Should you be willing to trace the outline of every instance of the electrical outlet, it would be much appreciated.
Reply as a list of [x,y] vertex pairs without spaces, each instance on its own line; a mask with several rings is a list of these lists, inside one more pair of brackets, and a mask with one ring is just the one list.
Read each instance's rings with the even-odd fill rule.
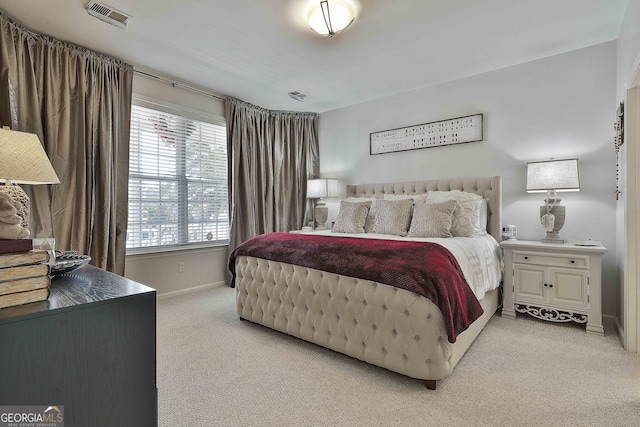
[[179,262],[178,265],[178,270],[180,273],[185,272],[185,263],[183,262]]

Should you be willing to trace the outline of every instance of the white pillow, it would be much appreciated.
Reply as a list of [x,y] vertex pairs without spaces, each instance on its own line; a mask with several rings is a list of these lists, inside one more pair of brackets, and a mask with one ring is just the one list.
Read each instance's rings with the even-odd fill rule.
[[452,237],[451,229],[453,222],[453,214],[458,204],[457,200],[448,200],[440,203],[433,202],[419,203],[415,204],[410,228],[408,232],[408,237]]
[[372,231],[375,219],[377,209],[376,204],[377,198],[355,197],[350,197],[346,199],[347,202],[358,203],[367,201],[371,202],[364,228],[365,232],[368,233]]
[[488,216],[488,200],[485,198],[483,198],[480,209],[479,220],[481,232],[483,234],[487,234]]
[[406,236],[410,225],[413,206],[413,199],[389,200],[383,200],[377,201],[377,211],[374,223],[373,233]]
[[483,197],[473,193],[463,192],[456,189],[451,191],[430,191],[427,196],[427,201],[436,202],[441,202],[449,200],[457,200],[458,206],[454,212],[454,217],[451,231],[454,237],[467,237],[476,234],[484,234],[481,229],[480,224],[480,208],[482,203]]
[[364,233],[364,227],[371,202],[369,201],[358,203],[354,203],[343,201],[341,201],[340,208],[338,215],[332,229],[333,232],[350,233]]
[[417,203],[421,202],[425,202],[427,199],[427,193],[423,193],[425,194],[417,194],[413,195],[399,194],[398,195],[394,194],[384,194],[383,197],[384,200],[395,200],[412,199],[414,204]]

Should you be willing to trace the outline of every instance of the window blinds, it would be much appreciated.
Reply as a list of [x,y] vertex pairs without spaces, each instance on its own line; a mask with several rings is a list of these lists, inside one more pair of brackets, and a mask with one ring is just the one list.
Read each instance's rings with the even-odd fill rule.
[[129,213],[127,239],[127,248],[135,248],[207,242],[227,242],[229,235],[229,224],[227,186],[227,151],[225,127],[139,106],[133,104],[131,117],[129,183]]

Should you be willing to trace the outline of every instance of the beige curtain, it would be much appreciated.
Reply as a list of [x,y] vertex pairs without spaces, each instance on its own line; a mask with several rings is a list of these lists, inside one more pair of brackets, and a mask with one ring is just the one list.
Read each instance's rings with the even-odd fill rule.
[[92,264],[120,274],[124,274],[125,247],[127,218],[128,154],[133,66],[74,45],[32,32],[0,11],[0,123],[13,129],[38,134],[61,181],[60,185],[24,186],[32,203],[30,223],[32,237],[55,237],[57,250],[74,250],[92,257]]
[[227,98],[225,104],[228,140],[230,219],[231,223],[230,250],[252,237],[269,232],[299,229],[305,224],[309,206],[306,197],[306,185],[307,179],[318,175],[319,164],[318,159],[317,114],[274,111],[270,111],[233,98]]

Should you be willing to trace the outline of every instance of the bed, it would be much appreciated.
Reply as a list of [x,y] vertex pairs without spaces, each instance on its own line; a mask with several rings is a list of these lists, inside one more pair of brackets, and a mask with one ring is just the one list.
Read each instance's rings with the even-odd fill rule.
[[[483,201],[484,236],[425,239],[409,239],[366,233],[354,236],[341,233],[338,238],[359,237],[354,240],[377,239],[432,241],[445,247],[449,246],[467,281],[480,280],[486,283],[475,302],[481,309],[476,317],[451,339],[452,331],[447,311],[424,295],[375,281],[276,260],[265,259],[260,255],[232,254],[230,261],[236,293],[237,312],[241,319],[253,322],[410,377],[425,380],[428,389],[436,389],[437,381],[449,375],[500,305],[501,252],[497,243],[501,238],[501,176],[475,178],[358,185],[347,185],[347,200],[390,199],[442,192],[460,192],[480,195]],[[461,241],[468,241],[479,247],[479,252],[467,256],[456,248]],[[316,240],[337,238],[338,233],[324,231],[311,233]],[[478,269],[478,264],[486,264],[481,278],[469,269]]]

